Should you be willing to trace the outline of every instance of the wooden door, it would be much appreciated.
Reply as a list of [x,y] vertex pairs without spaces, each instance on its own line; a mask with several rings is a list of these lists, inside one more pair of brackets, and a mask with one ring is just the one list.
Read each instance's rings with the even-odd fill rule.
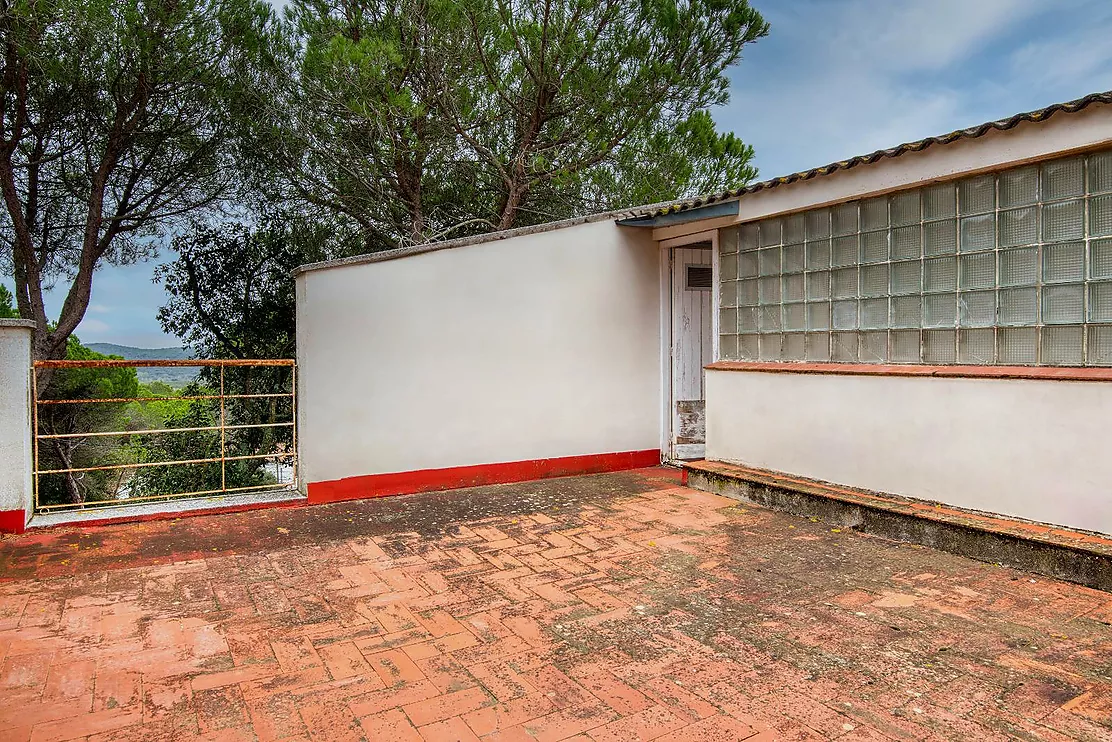
[[712,251],[708,243],[689,246],[672,250],[671,333],[672,337],[671,358],[672,365],[671,402],[671,458],[680,460],[699,459],[705,454],[705,388],[703,367],[712,361]]

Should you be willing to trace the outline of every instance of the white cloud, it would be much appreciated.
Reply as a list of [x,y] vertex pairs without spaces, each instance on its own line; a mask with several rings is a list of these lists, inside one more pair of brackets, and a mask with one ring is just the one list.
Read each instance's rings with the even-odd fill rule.
[[[771,36],[752,48],[733,76],[734,88],[732,103],[716,119],[755,146],[762,178],[785,174],[972,125],[1112,86],[1112,82],[1100,83],[1112,48],[1095,40],[1108,38],[1108,29],[1087,31],[1097,49],[1070,49],[1079,42],[1077,30],[1042,22],[1072,16],[1092,18],[1091,7],[1105,7],[1101,0],[899,0],[803,0],[762,8],[771,24]],[[1016,50],[1014,38],[1038,33],[1047,36]]]
[[1108,41],[1112,36],[1112,8],[1108,8],[1102,17],[1098,14],[1090,19],[1090,23],[1073,36],[1044,38],[1032,41],[1015,50],[1009,58],[1012,78],[1022,79],[1037,89],[1050,90],[1065,87],[1094,91],[1112,88],[1112,45]]

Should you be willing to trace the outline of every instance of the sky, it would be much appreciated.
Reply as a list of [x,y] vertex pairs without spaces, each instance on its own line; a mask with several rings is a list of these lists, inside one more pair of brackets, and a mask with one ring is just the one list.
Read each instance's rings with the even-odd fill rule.
[[[746,49],[741,63],[730,70],[731,103],[714,113],[719,129],[732,131],[754,146],[761,179],[783,175],[1076,98],[1112,87],[1112,3],[1107,0],[750,0],[772,25],[770,35]],[[155,315],[165,300],[162,288],[151,281],[156,262],[101,269],[95,276],[91,308],[77,331],[83,342],[108,342],[145,347],[160,347],[180,344],[162,332]],[[63,297],[58,292],[50,297],[50,309],[56,312]],[[161,260],[173,257],[164,251]]]

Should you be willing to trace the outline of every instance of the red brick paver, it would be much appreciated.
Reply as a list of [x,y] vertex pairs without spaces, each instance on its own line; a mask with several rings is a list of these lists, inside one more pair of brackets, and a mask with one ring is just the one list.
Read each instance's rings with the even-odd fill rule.
[[208,516],[171,521],[31,533],[0,539],[0,740],[135,740],[570,741],[887,740],[1112,740],[1112,595],[766,511],[681,487],[673,471],[650,470],[314,507]]

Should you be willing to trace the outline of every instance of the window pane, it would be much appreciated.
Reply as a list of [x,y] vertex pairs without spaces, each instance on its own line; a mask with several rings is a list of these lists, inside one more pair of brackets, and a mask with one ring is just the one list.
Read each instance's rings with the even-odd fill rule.
[[957,261],[955,257],[933,259],[924,261],[924,273],[923,283],[925,292],[951,291],[957,287]]
[[759,223],[760,247],[775,246],[781,244],[782,235],[781,230],[781,221],[778,219],[769,219]]
[[805,216],[806,226],[806,236],[809,241],[818,238],[825,238],[830,236],[830,212],[826,209],[818,210],[807,212]]
[[952,327],[956,324],[957,314],[957,298],[955,294],[949,293],[945,294],[929,295],[923,297],[923,327]]
[[958,188],[959,196],[959,207],[960,213],[965,215],[983,213],[991,211],[995,208],[995,179],[993,175],[989,174],[961,181]]
[[962,327],[990,327],[996,323],[996,294],[994,290],[973,292],[964,292],[959,295],[959,321]]
[[737,256],[738,278],[752,278],[757,276],[759,272],[758,266],[759,260],[759,253],[755,251],[743,253]]
[[1088,192],[1092,194],[1112,191],[1112,151],[1090,155],[1088,163]]
[[903,297],[893,297],[891,301],[891,327],[917,328],[921,326],[921,298],[917,296],[905,296]]
[[1034,325],[1037,320],[1038,311],[1037,290],[1032,288],[1018,288],[1002,289],[999,293],[999,322],[1003,325]]
[[1075,282],[1083,280],[1085,274],[1084,267],[1084,243],[1069,243],[1044,246],[1042,250],[1043,266],[1041,279],[1045,282]]
[[1093,283],[1089,288],[1089,321],[1098,322],[1112,322],[1112,282]]
[[807,292],[807,299],[826,299],[830,297],[830,273],[827,271],[815,272],[806,274]]
[[892,245],[891,252],[893,259],[908,258],[919,258],[921,253],[921,229],[919,225],[897,228],[892,231]]
[[759,311],[757,307],[742,307],[738,309],[738,329],[739,333],[754,333],[758,331],[759,327]]
[[927,330],[923,332],[924,362],[931,364],[953,364],[956,360],[956,333],[952,330]]
[[886,264],[865,266],[860,269],[860,296],[865,297],[876,297],[887,296],[889,290],[888,285],[889,266]]
[[738,354],[739,360],[748,360],[753,361],[759,359],[759,335],[747,335],[739,336],[738,341]]
[[1038,168],[1033,166],[1001,172],[999,187],[1001,208],[1006,208],[1036,203],[1038,194]]
[[844,266],[857,264],[859,259],[858,240],[858,235],[849,235],[851,236],[838,237],[833,240],[832,253],[832,266]]
[[808,242],[806,246],[807,258],[807,267],[809,270],[829,268],[830,264],[830,243],[827,239],[817,242]]
[[799,244],[788,246],[783,248],[782,255],[782,265],[784,273],[802,272],[805,268],[805,259],[804,255],[805,251],[804,245]]
[[956,189],[952,183],[945,183],[923,189],[923,219],[932,220],[956,216]]
[[893,226],[899,226],[919,223],[921,219],[920,194],[917,190],[892,195],[891,200],[891,218]]
[[857,327],[857,301],[853,300],[833,302],[832,313],[832,318],[833,328],[837,330],[854,329]]
[[1001,251],[999,255],[999,280],[1001,286],[1026,285],[1036,284],[1038,277],[1038,248],[1033,248]]
[[805,297],[804,282],[804,274],[790,274],[784,276],[782,280],[782,297],[784,302],[792,302],[803,301]]
[[998,363],[1005,364],[1027,365],[1037,363],[1038,346],[1037,337],[1038,330],[1031,328],[1006,328],[998,331],[998,342],[999,348]]
[[739,228],[739,251],[755,250],[759,246],[758,235],[758,226],[755,222],[751,224],[743,225]]
[[781,360],[782,345],[782,336],[778,334],[763,334],[759,336],[759,357],[761,361],[777,361]]
[[807,309],[807,329],[812,330],[826,330],[830,328],[830,319],[831,305],[827,302],[809,303],[806,305]]
[[805,339],[803,333],[787,333],[783,336],[782,355],[782,360],[793,361],[800,361],[805,360]]
[[923,253],[928,256],[952,254],[957,252],[957,226],[955,221],[951,220],[928,223],[923,226]]
[[797,215],[786,217],[783,221],[782,231],[784,244],[798,244],[804,242],[805,230],[805,219],[803,214],[797,214]]
[[1090,236],[1097,237],[1112,235],[1112,194],[1089,199],[1089,208]]
[[1084,201],[1076,200],[1044,205],[1043,210],[1043,227],[1042,232],[1043,242],[1057,242],[1084,238]]
[[962,255],[960,261],[960,269],[961,275],[960,284],[963,289],[980,288],[990,288],[995,285],[996,271],[996,256],[990,252],[971,255]]
[[1112,326],[1090,326],[1088,330],[1087,361],[1088,365],[1101,365],[1105,366],[1112,365]]
[[960,248],[962,252],[967,252],[991,249],[995,246],[996,217],[992,213],[980,216],[967,217],[961,220],[961,231]]
[[859,346],[860,361],[870,363],[882,363],[887,361],[888,353],[886,332],[867,332],[860,335]]
[[719,358],[723,360],[739,360],[738,353],[738,337],[735,335],[719,335]]
[[1046,201],[1082,195],[1084,189],[1082,176],[1083,170],[1083,160],[1079,157],[1047,162],[1042,167],[1042,184],[1043,190],[1042,199]]
[[806,360],[811,361],[830,361],[830,336],[826,333],[809,333],[806,335],[805,346]]
[[[1004,247],[1034,244],[1038,241],[1038,208],[1030,207],[1000,212],[999,219],[1000,245]],[[981,249],[977,247],[967,248],[965,243],[963,233],[963,250],[970,249]],[[988,219],[992,217],[978,217],[982,219]]]
[[1084,321],[1084,287],[1078,283],[1071,285],[1057,285],[1044,287],[1042,291],[1042,321],[1047,324],[1060,324],[1079,323]]
[[880,231],[863,234],[861,238],[861,260],[865,263],[872,263],[884,261],[888,259],[888,231]]
[[858,294],[858,268],[842,268],[832,272],[832,294],[835,299],[856,297]]
[[719,329],[720,333],[727,333],[732,334],[737,332],[738,318],[738,310],[731,308],[722,308],[719,312]]
[[993,329],[964,330],[959,335],[958,358],[959,363],[976,364],[993,364],[995,354],[995,334]]
[[1112,278],[1112,240],[1093,240],[1090,244],[1090,277],[1095,278]]
[[832,211],[832,228],[834,236],[855,234],[858,230],[858,207],[857,203],[849,203],[835,207]]
[[748,280],[744,281],[739,281],[737,290],[739,306],[755,306],[758,302],[758,284],[757,280]]
[[1080,365],[1082,361],[1083,327],[1061,326],[1063,327],[1046,327],[1041,330],[1041,362],[1045,364],[1070,365]]
[[787,331],[800,331],[806,329],[806,313],[805,309],[806,305],[801,303],[783,304],[783,329]]
[[860,316],[860,326],[864,329],[882,329],[887,328],[889,321],[888,298],[878,298],[876,299],[867,299],[861,301],[859,310]]
[[887,198],[881,197],[863,201],[861,204],[861,229],[865,231],[883,229],[887,227],[889,223],[888,218],[888,207]]
[[920,363],[920,339],[918,330],[909,331],[895,331],[890,334],[891,342],[890,360],[894,362],[907,363]]
[[840,333],[833,333],[832,338],[833,360],[840,362],[857,362],[858,358],[858,343],[857,334],[852,332],[844,332]]
[[894,295],[901,295],[919,293],[921,288],[922,264],[918,261],[910,261],[891,264],[891,290]]

